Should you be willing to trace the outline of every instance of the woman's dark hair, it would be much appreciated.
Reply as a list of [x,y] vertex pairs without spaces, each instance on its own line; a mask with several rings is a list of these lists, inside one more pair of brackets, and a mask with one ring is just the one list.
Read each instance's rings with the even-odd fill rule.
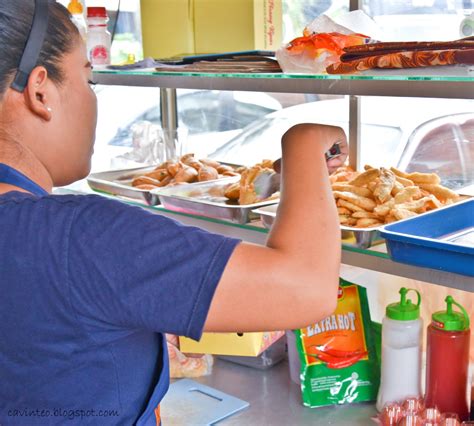
[[[0,0],[0,58],[0,97],[2,96],[13,78],[19,65],[23,51],[25,47],[32,23],[35,7],[35,0]],[[47,31],[37,64],[46,68],[49,78],[59,85],[64,77],[60,67],[60,62],[63,56],[72,50],[79,36],[79,32],[71,20],[71,16],[65,7],[53,0],[49,0],[49,17]]]

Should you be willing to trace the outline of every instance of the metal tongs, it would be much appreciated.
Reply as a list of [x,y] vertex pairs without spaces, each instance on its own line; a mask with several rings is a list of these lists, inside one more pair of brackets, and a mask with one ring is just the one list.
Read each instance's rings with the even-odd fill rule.
[[[279,164],[278,164],[275,171],[270,171],[259,174],[255,179],[253,183],[255,192],[257,195],[257,200],[262,201],[270,197],[276,192],[280,190],[280,181]],[[325,154],[326,161],[337,157],[341,155],[341,150],[338,142],[336,142]],[[275,162],[274,167],[275,169]]]

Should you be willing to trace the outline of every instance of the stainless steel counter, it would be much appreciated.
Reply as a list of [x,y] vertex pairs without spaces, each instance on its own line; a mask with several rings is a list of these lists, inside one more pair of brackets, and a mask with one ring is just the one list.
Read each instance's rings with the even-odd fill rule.
[[[261,426],[266,425],[276,426],[281,425],[308,425],[365,426],[376,425],[371,419],[376,413],[374,404],[362,403],[345,406],[338,406],[310,409],[302,405],[300,387],[290,380],[288,366],[288,362],[285,360],[273,367],[265,371],[242,366],[216,358],[212,376],[195,379],[196,381],[249,402],[250,406],[246,409],[221,421],[219,425]],[[187,425],[193,425],[190,421]]]

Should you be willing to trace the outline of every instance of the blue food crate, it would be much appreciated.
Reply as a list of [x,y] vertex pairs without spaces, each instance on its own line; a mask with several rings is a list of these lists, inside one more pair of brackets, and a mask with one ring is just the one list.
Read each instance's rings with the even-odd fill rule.
[[453,272],[469,276],[474,276],[474,246],[472,242],[474,231],[474,198],[418,216],[384,226],[381,231],[381,235],[386,239],[388,252],[393,261],[445,271]]

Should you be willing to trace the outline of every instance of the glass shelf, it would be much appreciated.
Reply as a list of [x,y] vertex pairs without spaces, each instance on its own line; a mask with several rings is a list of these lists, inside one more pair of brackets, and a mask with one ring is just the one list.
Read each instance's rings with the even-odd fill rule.
[[[367,249],[342,244],[342,264],[349,265],[379,272],[458,289],[474,293],[474,278],[452,273],[393,262],[387,254],[385,244],[380,244]],[[268,232],[259,222],[242,225],[221,220],[168,210],[160,206],[150,206],[138,201],[119,197],[102,192],[91,190],[85,181],[81,181],[67,188],[56,188],[54,194],[74,194],[81,195],[95,193],[99,193],[103,196],[147,209],[153,212],[173,219],[190,226],[196,226],[214,233],[218,233],[245,241],[261,245],[265,244]]]
[[235,73],[231,74],[215,73],[180,72],[159,72],[151,69],[130,71],[102,70],[94,72],[94,77],[98,84],[140,86],[149,86],[190,89],[254,91],[297,93],[339,94],[344,95],[391,96],[455,98],[474,99],[474,66],[457,66],[455,67],[431,67],[427,69],[413,69],[403,70],[403,74],[398,70],[377,70],[358,74],[344,75],[323,75],[268,73]]

